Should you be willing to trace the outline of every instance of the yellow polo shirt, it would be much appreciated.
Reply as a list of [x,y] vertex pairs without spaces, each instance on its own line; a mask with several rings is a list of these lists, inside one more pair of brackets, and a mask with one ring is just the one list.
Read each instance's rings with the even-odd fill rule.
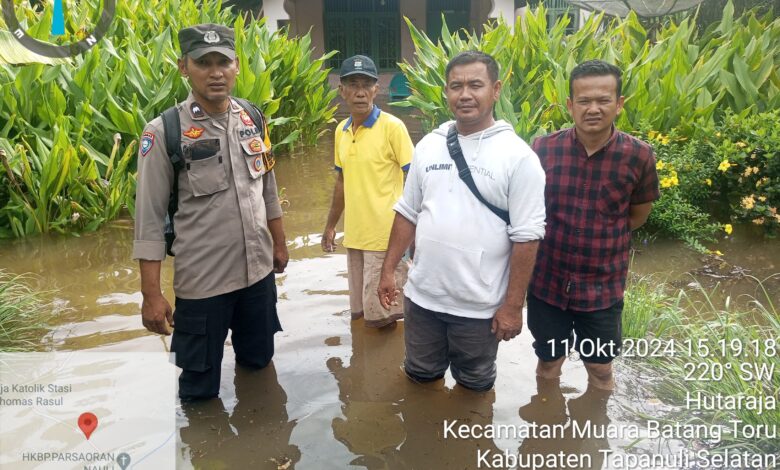
[[386,251],[395,212],[391,209],[403,193],[403,171],[407,171],[411,161],[414,147],[404,124],[400,119],[374,106],[370,117],[353,133],[351,117],[338,124],[335,134],[335,167],[343,173],[345,201],[344,227],[345,235],[343,245],[349,248],[373,251]]

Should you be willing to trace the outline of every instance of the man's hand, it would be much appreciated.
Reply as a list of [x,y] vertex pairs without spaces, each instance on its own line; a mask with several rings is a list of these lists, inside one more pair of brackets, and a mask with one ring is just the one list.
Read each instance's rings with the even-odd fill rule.
[[397,306],[398,304],[397,297],[400,292],[396,287],[395,278],[393,271],[388,274],[383,272],[380,278],[377,293],[380,303],[385,310],[389,310],[391,306]]
[[326,228],[322,235],[321,241],[321,245],[324,252],[334,252],[337,246],[335,242],[336,231],[333,229]]
[[283,273],[288,263],[289,257],[287,248],[285,244],[274,244],[273,251],[273,264],[275,273]]
[[161,293],[153,295],[144,295],[142,303],[142,321],[145,328],[151,332],[170,336],[173,325],[173,314],[171,306]]
[[500,306],[493,319],[491,330],[496,336],[497,340],[501,341],[503,340],[508,341],[521,333],[523,323],[522,306],[516,307],[510,306],[505,303]]

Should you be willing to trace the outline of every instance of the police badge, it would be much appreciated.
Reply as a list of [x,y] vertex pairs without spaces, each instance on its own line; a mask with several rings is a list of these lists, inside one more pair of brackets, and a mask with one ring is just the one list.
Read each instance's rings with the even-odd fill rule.
[[209,31],[204,34],[203,41],[209,44],[214,44],[219,42],[220,38],[218,34],[214,31]]

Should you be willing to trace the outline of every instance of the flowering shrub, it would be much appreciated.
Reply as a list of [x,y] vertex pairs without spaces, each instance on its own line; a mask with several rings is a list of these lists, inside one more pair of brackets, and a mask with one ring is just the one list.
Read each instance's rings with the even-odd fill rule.
[[780,215],[777,210],[780,205],[780,112],[776,111],[745,116],[728,113],[719,125],[703,130],[704,142],[713,154],[713,158],[720,162],[713,178],[713,189],[719,193],[721,200],[728,204],[730,221],[751,223],[762,226],[769,235],[776,235],[780,226]]
[[676,130],[667,135],[651,130],[638,133],[638,137],[652,145],[656,155],[656,169],[658,173],[661,196],[660,200],[656,202],[650,215],[646,229],[651,232],[684,240],[695,249],[702,252],[706,251],[701,242],[714,240],[715,235],[721,228],[719,224],[713,222],[707,206],[711,196],[711,183],[715,170],[698,151],[701,146],[696,140],[677,135]]
[[[696,125],[691,137],[681,136],[674,130],[667,135],[651,130],[639,132],[638,137],[651,144],[656,154],[656,165],[662,197],[655,205],[648,221],[647,231],[683,239],[699,251],[708,251],[702,246],[702,241],[713,241],[718,232],[730,236],[733,231],[732,223],[751,223],[762,226],[769,236],[777,235],[780,224],[778,209],[780,205],[780,112],[740,115],[727,113],[718,124]],[[715,223],[715,219],[723,221],[723,224]]]

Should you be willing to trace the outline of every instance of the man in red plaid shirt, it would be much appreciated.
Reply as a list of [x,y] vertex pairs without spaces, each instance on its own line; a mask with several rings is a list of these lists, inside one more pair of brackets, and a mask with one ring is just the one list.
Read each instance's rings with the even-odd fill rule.
[[528,325],[535,339],[534,346],[538,358],[537,375],[545,380],[560,377],[562,363],[572,347],[578,351],[586,367],[591,385],[604,390],[615,389],[611,361],[619,354],[621,343],[621,318],[624,290],[628,268],[631,233],[647,220],[653,203],[660,195],[654,155],[649,145],[616,129],[613,124],[623,105],[621,70],[599,59],[582,63],[573,69],[570,76],[570,94],[567,105],[575,126],[539,138],[532,144],[546,173],[545,199],[547,218],[546,235],[540,244],[536,264],[528,292]]

